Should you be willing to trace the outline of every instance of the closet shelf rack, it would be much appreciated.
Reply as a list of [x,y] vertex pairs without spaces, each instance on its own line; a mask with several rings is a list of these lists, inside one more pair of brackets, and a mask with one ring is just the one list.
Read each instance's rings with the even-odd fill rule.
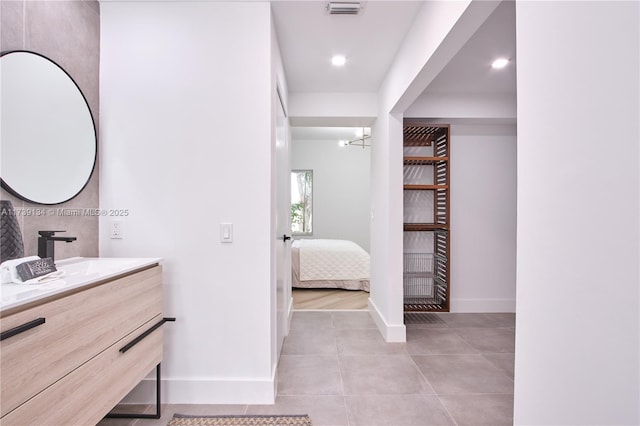
[[430,125],[426,125],[420,122],[420,120],[416,121],[410,119],[406,119],[403,128],[403,138],[405,147],[416,146],[431,146],[436,140],[448,137],[448,126]]
[[403,231],[426,231],[441,230],[445,231],[449,230],[449,224],[419,223],[403,223]]
[[403,161],[405,166],[429,165],[434,165],[440,162],[445,162],[450,159],[447,157],[418,157],[404,156]]
[[450,308],[450,179],[450,125],[433,124],[423,119],[405,119],[403,125],[403,144],[405,148],[403,157],[405,201],[405,220],[403,228],[409,247],[405,246],[403,266],[404,312],[448,312]]
[[405,190],[427,190],[448,189],[450,185],[442,184],[427,185],[421,184],[405,184],[404,187]]

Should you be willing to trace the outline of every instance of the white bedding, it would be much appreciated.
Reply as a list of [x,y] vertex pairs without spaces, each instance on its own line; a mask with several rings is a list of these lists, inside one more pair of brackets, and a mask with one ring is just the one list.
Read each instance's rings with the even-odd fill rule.
[[370,257],[368,253],[354,242],[345,240],[307,239],[293,241],[292,245],[293,267],[293,280],[294,286],[314,287],[332,287],[354,289],[363,289],[368,291],[370,271]]

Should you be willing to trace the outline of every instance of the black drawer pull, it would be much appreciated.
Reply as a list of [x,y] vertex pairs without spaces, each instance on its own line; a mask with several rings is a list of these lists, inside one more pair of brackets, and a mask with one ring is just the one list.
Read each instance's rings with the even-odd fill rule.
[[122,354],[126,352],[145,338],[154,331],[161,326],[166,322],[172,322],[176,320],[176,318],[165,317],[151,327],[119,350]]
[[41,317],[29,322],[8,330],[0,333],[0,341],[4,340],[11,337],[26,331],[36,327],[45,323],[45,318]]

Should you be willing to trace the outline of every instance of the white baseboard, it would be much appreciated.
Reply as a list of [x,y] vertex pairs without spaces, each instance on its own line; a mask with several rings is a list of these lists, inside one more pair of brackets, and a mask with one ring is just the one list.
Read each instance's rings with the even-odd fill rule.
[[406,328],[404,324],[393,325],[389,325],[371,298],[369,298],[368,301],[369,312],[379,330],[386,342],[406,342]]
[[288,336],[290,328],[293,312],[294,301],[293,297],[291,297],[289,303],[288,310],[287,323],[285,333],[286,336]]
[[[221,379],[217,380],[192,378],[185,379],[162,378],[161,383],[161,399],[163,403],[178,404],[275,404],[275,376],[268,379]],[[123,400],[123,404],[155,404],[156,392],[155,371],[146,378]],[[293,313],[293,297],[288,304],[286,333],[288,334]]]
[[505,312],[511,313],[516,312],[516,299],[459,299],[451,298],[450,311],[457,313],[476,313]]
[[[163,403],[174,404],[275,404],[275,379],[256,380],[213,380],[183,379],[163,379],[161,383],[161,399]],[[156,385],[155,378],[146,378],[123,400],[123,404],[155,404],[155,391]]]

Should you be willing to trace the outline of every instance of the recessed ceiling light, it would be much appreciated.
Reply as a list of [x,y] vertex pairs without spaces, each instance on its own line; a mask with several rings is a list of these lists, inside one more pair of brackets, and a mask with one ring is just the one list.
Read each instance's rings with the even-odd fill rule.
[[346,59],[344,55],[336,55],[332,57],[331,61],[332,65],[337,66],[344,66],[346,62]]
[[491,66],[495,69],[500,69],[505,67],[509,64],[510,60],[506,58],[499,58],[495,60],[494,61]]

